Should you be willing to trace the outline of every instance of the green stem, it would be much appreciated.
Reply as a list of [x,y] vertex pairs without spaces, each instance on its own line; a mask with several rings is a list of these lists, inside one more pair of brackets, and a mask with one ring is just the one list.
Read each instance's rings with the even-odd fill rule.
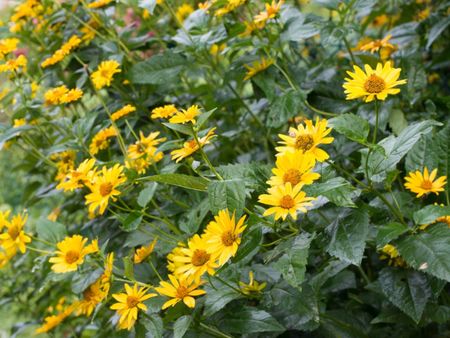
[[216,170],[210,161],[208,157],[205,152],[204,153],[203,147],[199,141],[198,137],[197,132],[193,126],[192,123],[190,126],[193,133],[194,138],[199,148],[199,151],[202,157],[212,172],[213,172],[217,179],[222,180],[224,180],[223,179],[219,173]]
[[152,285],[137,281],[138,280],[131,280],[120,278],[118,278],[114,276],[114,280],[117,281],[125,283],[130,283],[137,284],[141,286],[143,286],[149,288],[153,288],[153,286]]
[[152,261],[151,260],[150,258],[149,262],[152,269],[159,279],[161,281],[163,281],[163,279],[155,267]]
[[366,283],[366,284],[370,284],[371,283],[370,280],[367,275],[364,271],[360,265],[357,266],[357,267],[362,276]]
[[54,253],[46,250],[43,250],[32,247],[28,245],[27,247],[26,245],[26,248],[32,251],[33,251],[44,254],[49,255],[53,254]]
[[343,37],[343,40],[347,50],[351,58],[353,64],[357,64],[356,61],[356,60],[351,50],[350,44],[349,43],[345,37]]
[[200,327],[201,327],[211,335],[220,338],[233,338],[233,337],[222,332],[215,328],[211,327],[207,325],[202,322],[199,323]]

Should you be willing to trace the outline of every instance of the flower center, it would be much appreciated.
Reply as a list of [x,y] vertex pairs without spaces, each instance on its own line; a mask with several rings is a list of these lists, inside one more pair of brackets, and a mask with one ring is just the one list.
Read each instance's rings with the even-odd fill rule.
[[15,240],[19,235],[19,230],[17,226],[14,226],[8,229],[8,233],[11,238],[11,239]]
[[127,299],[127,306],[130,310],[130,308],[134,308],[139,302],[140,304],[139,298],[138,298],[134,296],[128,296]]
[[70,250],[70,251],[67,252],[65,256],[65,261],[69,264],[75,263],[80,257],[80,256],[79,252]]
[[188,148],[195,149],[197,146],[197,142],[194,140],[189,140],[191,141],[187,141],[187,144]]
[[184,286],[181,285],[177,288],[176,297],[182,299],[187,296],[188,292],[188,289]]
[[421,185],[421,189],[422,188],[426,190],[430,190],[432,187],[432,182],[429,180],[424,180]]
[[210,254],[209,254],[204,250],[202,250],[196,249],[193,254],[192,259],[191,261],[194,266],[201,266],[205,264],[210,258]]
[[369,93],[379,93],[383,91],[386,87],[385,81],[381,78],[374,74],[372,74],[366,81],[364,84],[364,89]]
[[289,209],[295,206],[295,201],[290,195],[286,195],[282,197],[279,203],[281,207],[285,209]]
[[89,301],[93,300],[95,296],[95,292],[93,291],[91,287],[87,288],[83,293],[83,296],[84,300]]
[[235,234],[231,231],[227,231],[223,233],[221,237],[222,243],[226,246],[231,246],[235,242],[236,238]]
[[110,76],[110,71],[107,69],[103,69],[102,71],[101,69],[100,75],[101,73],[101,77],[106,78],[110,78],[111,74]]
[[293,187],[294,186],[298,184],[301,181],[302,175],[299,170],[295,169],[288,169],[283,176],[283,179],[284,183],[291,183]]
[[312,148],[314,144],[314,140],[312,136],[310,135],[299,135],[296,139],[295,143],[295,147],[304,151],[306,151]]
[[110,194],[113,188],[113,186],[110,182],[106,182],[101,184],[99,189],[100,193],[102,196],[106,196]]

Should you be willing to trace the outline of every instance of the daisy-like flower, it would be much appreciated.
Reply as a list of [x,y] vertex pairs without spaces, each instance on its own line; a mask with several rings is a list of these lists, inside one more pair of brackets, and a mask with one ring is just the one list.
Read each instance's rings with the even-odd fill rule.
[[197,123],[196,122],[195,118],[201,114],[200,108],[197,105],[193,105],[186,110],[178,111],[176,113],[173,117],[171,117],[169,121],[170,123],[181,124],[179,123],[184,124],[190,122],[193,124]]
[[27,123],[26,119],[25,118],[21,118],[19,119],[14,119],[13,124],[13,128],[15,128],[26,125]]
[[190,156],[191,155],[202,147],[210,143],[210,139],[215,136],[214,132],[216,128],[215,127],[208,131],[208,133],[203,137],[198,139],[198,144],[195,139],[192,139],[183,143],[183,148],[178,149],[174,150],[171,152],[172,158],[177,163],[183,159]]
[[129,104],[126,105],[117,111],[112,114],[111,115],[111,120],[114,121],[115,121],[121,118],[122,117],[127,115],[135,111],[136,111],[136,107],[133,106]]
[[113,60],[107,60],[109,61],[104,61],[100,63],[97,70],[91,74],[91,79],[93,83],[95,88],[98,90],[104,87],[110,87],[114,75],[121,72],[120,65],[117,61]]
[[163,304],[162,308],[163,310],[171,306],[174,306],[181,301],[186,305],[191,308],[195,308],[195,301],[194,297],[199,296],[206,294],[207,293],[203,290],[198,289],[200,283],[189,281],[183,276],[179,276],[169,275],[170,283],[165,281],[160,281],[160,286],[154,289],[160,294],[172,298]]
[[400,68],[391,68],[391,62],[389,61],[384,64],[384,66],[379,62],[374,70],[368,64],[364,65],[365,72],[360,68],[354,64],[354,72],[346,71],[350,78],[345,78],[346,81],[343,85],[347,100],[362,98],[367,102],[371,102],[375,99],[381,100],[385,100],[388,95],[394,95],[399,93],[400,89],[394,87],[407,83],[406,80],[398,80],[401,70]]
[[267,3],[265,5],[266,9],[258,14],[254,17],[254,22],[256,23],[265,22],[276,17],[280,10],[282,5],[284,4],[284,0],[280,0],[280,1],[273,0],[271,4]]
[[246,227],[244,223],[246,216],[242,216],[236,224],[234,211],[231,218],[228,210],[221,210],[208,225],[203,236],[213,256],[217,257],[220,266],[224,265],[231,257],[234,257],[241,242],[241,236]]
[[52,88],[46,91],[44,95],[44,99],[46,104],[49,105],[56,105],[60,103],[60,100],[62,96],[68,92],[68,88],[64,85],[58,87]]
[[243,293],[247,295],[253,295],[261,293],[261,291],[267,286],[266,282],[260,283],[258,281],[254,280],[254,275],[252,271],[250,271],[249,274],[249,282],[248,284],[241,281],[239,282],[240,288]]
[[227,0],[227,2],[220,8],[215,11],[215,16],[222,16],[228,13],[229,13],[245,3],[247,1],[245,0]]
[[28,217],[27,215],[22,215],[18,214],[13,217],[10,222],[7,222],[6,225],[7,231],[0,235],[0,242],[5,251],[10,252],[19,250],[21,253],[25,253],[26,249],[26,244],[31,242],[31,238],[27,235],[25,233],[23,229]]
[[160,107],[155,108],[152,110],[151,117],[153,119],[161,118],[166,119],[171,117],[175,114],[178,113],[178,109],[172,104],[168,105],[167,105]]
[[277,157],[276,163],[276,167],[272,169],[272,173],[274,174],[267,183],[272,186],[283,185],[289,182],[292,186],[296,186],[298,184],[306,185],[311,184],[320,177],[320,174],[312,172],[315,164],[315,156],[309,152],[305,153],[301,150],[296,150],[292,152],[287,152]]
[[375,53],[379,51],[380,52],[380,56],[382,60],[385,60],[389,58],[391,54],[397,50],[397,47],[389,42],[390,38],[391,40],[392,35],[388,34],[385,38],[371,41],[366,43],[359,47],[359,50],[364,51],[368,51],[371,53]]
[[64,179],[57,187],[57,189],[68,191],[72,191],[76,189],[81,188],[88,182],[92,179],[95,173],[92,169],[94,168],[95,163],[95,159],[87,159],[81,163],[76,170],[71,169]]
[[63,94],[60,99],[59,101],[61,104],[73,102],[78,100],[83,96],[83,92],[82,90],[78,88],[74,88],[67,91],[67,93]]
[[125,289],[125,293],[121,293],[113,294],[112,297],[118,301],[110,307],[112,310],[116,310],[117,313],[120,317],[118,324],[118,329],[124,329],[131,330],[135,323],[138,317],[138,310],[147,311],[147,306],[143,302],[148,299],[157,296],[157,294],[151,293],[149,294],[147,293],[148,289],[139,287],[136,283],[132,288],[129,284],[124,284]]
[[5,210],[7,211],[0,211],[0,230],[1,230],[9,223],[8,219],[9,221],[10,210]]
[[151,165],[160,161],[161,161],[164,156],[163,152],[158,152],[156,148],[153,147],[148,149],[144,156],[141,157],[136,159],[127,159],[125,162],[125,167],[131,169],[135,170],[138,174],[144,174]]
[[267,59],[263,57],[260,61],[256,61],[254,62],[250,65],[244,65],[244,66],[247,70],[244,80],[245,81],[253,77],[257,74],[265,70],[271,66],[274,62],[272,59]]
[[173,249],[167,256],[167,260],[168,264],[167,263],[167,268],[171,273],[175,274],[176,269],[184,264],[185,263],[176,261],[178,262],[173,261],[173,257],[183,255],[181,249],[186,247],[185,243],[181,242],[176,243],[178,246]]
[[146,136],[140,130],[140,139],[134,144],[129,146],[127,151],[129,159],[137,159],[142,157],[148,153],[154,153],[157,145],[166,140],[166,138],[157,138],[161,132],[153,132]]
[[406,188],[412,192],[417,194],[416,197],[419,198],[430,193],[435,193],[437,196],[439,192],[444,191],[444,187],[446,184],[447,176],[442,176],[436,179],[437,173],[437,169],[434,169],[430,174],[427,167],[425,167],[423,173],[418,170],[415,172],[410,172],[406,178],[405,176],[406,183],[404,184]]
[[70,54],[71,51],[80,45],[81,41],[81,40],[78,36],[74,35],[70,37],[70,38],[67,42],[62,45],[60,49],[56,50],[53,54],[53,55],[46,59],[41,63],[41,67],[44,68],[58,63],[62,61],[66,56]]
[[143,262],[153,251],[156,244],[157,239],[154,239],[149,245],[140,247],[141,248],[136,249],[134,256],[134,262],[135,264],[139,264]]
[[5,250],[1,245],[0,247],[0,269],[4,268],[9,262],[10,261],[12,257],[14,257],[16,253],[17,253],[15,249]]
[[51,315],[44,318],[45,323],[35,330],[35,334],[39,334],[48,332],[55,328],[56,327],[69,316],[71,315],[75,308],[75,304],[73,304],[68,306],[59,313],[55,315]]
[[18,71],[21,67],[25,68],[27,64],[27,60],[25,56],[22,54],[15,59],[10,60],[6,61],[6,63],[0,65],[0,73],[11,71]]
[[206,272],[214,276],[215,270],[218,266],[213,255],[212,249],[205,239],[196,234],[188,242],[188,247],[184,248],[180,248],[179,253],[171,255],[171,260],[177,263],[183,263],[175,269],[175,275],[183,274],[190,280],[194,280],[198,284],[202,275]]
[[120,195],[120,191],[115,188],[127,181],[126,178],[123,174],[124,167],[119,164],[115,164],[112,168],[107,169],[106,167],[102,167],[102,170],[98,174],[93,177],[92,182],[88,186],[91,191],[91,193],[85,196],[86,202],[85,202],[89,207],[89,212],[93,214],[97,212],[101,215],[104,213],[111,198],[114,202],[116,200],[116,196]]
[[80,235],[73,235],[72,237],[67,237],[63,240],[57,244],[57,251],[55,252],[56,256],[49,259],[49,263],[53,263],[51,269],[56,273],[64,273],[74,271],[76,271],[79,265],[81,265],[84,261],[85,256],[99,251],[98,244],[97,240],[93,240],[89,245],[86,245],[88,239],[84,238]]
[[93,138],[90,144],[89,149],[91,155],[95,155],[101,151],[99,150],[103,150],[109,147],[110,142],[109,138],[113,137],[118,135],[114,126],[110,126],[99,131]]
[[1,39],[0,42],[0,58],[4,58],[4,56],[16,50],[17,48],[17,46],[20,41],[16,38],[7,38],[5,39]]
[[406,262],[404,260],[399,254],[398,250],[395,246],[390,244],[386,244],[381,250],[380,260],[389,260],[388,264],[393,266],[402,267],[406,266]]
[[333,142],[334,138],[327,135],[331,132],[332,128],[327,128],[327,120],[317,118],[314,126],[312,120],[305,120],[305,125],[301,124],[296,128],[290,127],[288,135],[279,134],[279,137],[283,140],[279,142],[282,146],[275,148],[280,153],[276,155],[280,156],[285,153],[299,150],[306,154],[311,154],[317,161],[322,162],[329,158],[329,155],[323,150],[318,147],[321,144],[329,144]]
[[183,23],[186,18],[193,12],[194,12],[194,8],[189,4],[185,3],[183,4],[177,8],[176,15],[178,22]]
[[88,8],[95,9],[103,7],[107,5],[113,1],[114,0],[97,0],[93,2],[89,4],[88,3]]
[[272,206],[264,212],[263,216],[267,216],[275,214],[275,220],[282,218],[284,221],[289,214],[293,219],[296,220],[298,211],[305,213],[307,212],[306,206],[310,206],[312,205],[311,201],[316,199],[311,197],[306,197],[305,192],[301,191],[301,184],[293,187],[289,182],[283,185],[273,187],[268,189],[268,194],[259,195],[259,202],[268,205]]

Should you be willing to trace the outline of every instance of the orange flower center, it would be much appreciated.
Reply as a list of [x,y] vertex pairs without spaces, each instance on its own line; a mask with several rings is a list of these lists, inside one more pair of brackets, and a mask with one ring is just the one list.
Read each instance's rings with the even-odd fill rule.
[[312,148],[314,144],[314,140],[312,136],[307,134],[305,135],[299,135],[296,139],[295,143],[295,147],[304,151],[306,151]]
[[80,258],[80,254],[79,252],[70,250],[70,251],[67,252],[65,256],[65,261],[69,264],[75,263]]
[[364,84],[364,89],[369,93],[379,93],[383,91],[386,87],[385,81],[381,78],[374,74],[370,75]]
[[284,183],[291,183],[293,187],[294,186],[298,184],[301,181],[302,175],[299,170],[295,169],[288,169],[283,176],[283,179]]
[[198,146],[196,141],[194,140],[191,140],[187,141],[187,147],[193,149],[194,149]]
[[19,230],[17,226],[14,226],[8,229],[8,233],[11,238],[11,239],[15,240],[19,235]]
[[424,180],[421,185],[421,189],[422,188],[426,190],[430,190],[432,187],[433,183],[429,180]]
[[134,308],[139,302],[140,304],[139,298],[138,298],[134,296],[128,296],[127,299],[127,306],[130,310],[130,308]]
[[188,295],[188,290],[185,286],[181,285],[179,285],[178,289],[177,287],[176,297],[182,299]]
[[100,73],[101,77],[106,78],[110,78],[111,75],[109,69],[102,69]]
[[221,237],[222,243],[226,246],[231,246],[235,242],[236,238],[235,234],[231,231],[227,231],[223,233]]
[[196,249],[193,254],[191,262],[194,266],[201,266],[208,262],[210,258],[210,254],[209,254],[204,250]]
[[88,288],[83,292],[83,296],[84,300],[89,301],[93,300],[95,296],[95,294],[90,286],[89,288]]
[[281,207],[285,209],[289,209],[295,206],[295,201],[290,195],[286,195],[282,197],[279,203]]
[[113,189],[113,185],[109,182],[106,182],[101,184],[99,189],[100,193],[102,196],[106,196],[110,194]]

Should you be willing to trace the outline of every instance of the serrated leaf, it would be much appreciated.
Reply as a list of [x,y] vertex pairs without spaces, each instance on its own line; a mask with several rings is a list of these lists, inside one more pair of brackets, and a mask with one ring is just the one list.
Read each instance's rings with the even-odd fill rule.
[[128,232],[136,230],[138,228],[142,221],[143,216],[138,212],[133,212],[129,214],[128,214],[124,217],[122,217],[119,219],[121,222],[120,228],[125,231]]
[[426,232],[422,232],[415,235],[411,235],[403,239],[397,243],[398,250],[409,266],[432,275],[436,277],[450,282],[450,228],[445,224],[437,224],[427,228]]
[[428,38],[426,46],[426,50],[427,48],[428,50],[433,43],[442,33],[447,27],[450,23],[450,16],[446,16],[440,20],[432,26],[429,32]]
[[341,114],[339,116],[329,120],[329,125],[335,130],[339,133],[344,135],[349,139],[362,144],[365,144],[370,130],[369,123],[364,119],[359,116],[352,114]]
[[233,180],[211,181],[208,187],[208,192],[210,209],[213,214],[217,214],[221,210],[228,209],[230,213],[236,212],[237,217],[241,215],[245,206],[246,191],[245,190],[245,181],[238,179],[233,179]]
[[162,183],[176,186],[193,190],[202,191],[206,191],[209,183],[206,179],[200,177],[196,177],[182,174],[177,174],[162,174],[151,176],[143,177],[138,180],[143,181],[150,181]]
[[163,322],[161,318],[161,317],[156,314],[152,314],[151,316],[139,319],[141,320],[139,321],[143,324],[147,331],[145,337],[148,338],[162,338],[164,330],[163,326]]
[[355,205],[351,198],[358,197],[359,191],[354,188],[348,181],[341,177],[336,177],[322,183],[315,183],[309,186],[305,186],[303,190],[306,192],[307,196],[317,197],[320,196],[324,196],[330,201],[338,206],[349,207],[354,207]]
[[379,226],[378,231],[376,239],[377,247],[381,248],[382,247],[387,244],[393,240],[397,239],[398,237],[408,231],[409,229],[408,227],[400,223],[394,222],[392,222],[385,225]]
[[428,224],[435,222],[437,218],[444,216],[450,216],[450,206],[429,205],[415,212],[413,215],[414,222],[419,225],[423,225]]
[[155,182],[151,182],[139,193],[137,201],[139,206],[143,207],[144,209],[147,205],[152,199],[156,190],[158,184]]
[[182,338],[185,334],[189,328],[193,320],[193,319],[190,315],[186,315],[177,319],[173,327],[174,334],[174,338]]
[[338,219],[331,225],[331,240],[327,250],[328,253],[342,260],[355,265],[360,265],[362,259],[369,230],[369,216],[366,209],[355,209],[350,212],[346,213],[343,218]]
[[277,97],[272,104],[267,118],[267,126],[277,128],[287,123],[289,119],[296,116],[305,109],[304,104],[305,99],[306,101],[306,93],[302,91],[296,90],[288,90],[288,91]]
[[209,288],[205,291],[207,291],[205,298],[205,307],[203,315],[208,317],[214,314],[223,309],[226,305],[232,301],[243,296],[239,293],[222,284],[218,285],[218,283],[214,283],[214,286],[218,289]]
[[395,270],[391,268],[386,268],[380,271],[380,276],[378,280],[381,286],[382,292],[389,300],[393,304],[410,317],[417,323],[419,322],[421,318],[426,305],[431,295],[431,290],[428,284],[427,278],[422,274],[415,271],[399,270]]
[[64,239],[67,235],[67,231],[65,225],[45,219],[40,218],[36,225],[36,231],[39,238],[49,242],[56,243]]
[[222,327],[228,332],[239,334],[245,334],[261,332],[283,332],[285,329],[278,321],[265,311],[246,306],[227,314],[221,322],[219,327]]
[[72,283],[72,291],[77,294],[81,293],[97,280],[99,279],[103,272],[103,269],[95,269],[97,270],[80,273],[76,273],[73,278]]

